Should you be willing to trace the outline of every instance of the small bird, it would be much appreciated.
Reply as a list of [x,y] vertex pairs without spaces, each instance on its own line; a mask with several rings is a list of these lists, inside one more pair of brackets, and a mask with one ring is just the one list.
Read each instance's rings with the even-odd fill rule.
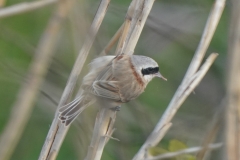
[[158,77],[167,80],[160,74],[158,64],[151,58],[145,56],[121,54],[117,56],[104,56],[94,59],[90,64],[90,70],[88,74],[84,77],[81,87],[82,91],[81,90],[80,96],[68,104],[64,106],[59,109],[59,118],[64,125],[67,126],[88,106],[95,102],[97,102],[98,105],[109,108],[119,110],[121,104],[128,102],[138,97],[143,92],[147,85],[154,77]]

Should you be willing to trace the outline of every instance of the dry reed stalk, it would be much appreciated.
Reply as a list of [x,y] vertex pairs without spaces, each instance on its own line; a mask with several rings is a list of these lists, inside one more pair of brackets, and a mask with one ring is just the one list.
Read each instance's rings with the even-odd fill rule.
[[164,113],[156,126],[150,135],[140,149],[133,159],[136,160],[140,160],[145,158],[147,149],[158,144],[162,138],[158,135],[165,135],[167,131],[164,126],[169,125],[172,119],[181,105],[187,97],[193,90],[197,85],[203,77],[210,66],[213,62],[217,56],[217,54],[211,54],[205,63],[201,68],[205,71],[198,70],[203,58],[212,38],[215,31],[218,23],[223,11],[225,4],[225,0],[216,0],[214,4],[206,24],[201,40],[193,58],[186,74],[182,82],[175,93],[165,112]]
[[231,160],[238,160],[240,156],[240,132],[239,134],[240,124],[240,47],[239,43],[240,35],[240,18],[239,20],[240,12],[239,8],[240,6],[240,1],[236,0],[232,0],[231,17],[230,25],[229,40],[228,60],[227,93],[227,107],[225,113],[227,114],[225,115],[226,121],[225,135],[226,149],[226,157],[224,157],[224,159]]
[[3,8],[0,11],[0,18],[3,18],[11,16],[16,15],[27,12],[32,11],[45,6],[55,3],[58,1],[62,1],[60,0],[40,0],[42,1],[29,2],[25,2],[11,6]]
[[77,81],[79,75],[82,69],[84,63],[90,50],[99,28],[102,22],[108,7],[110,0],[102,0],[100,4],[97,12],[92,23],[83,45],[76,60],[70,76],[66,86],[63,93],[57,109],[50,129],[49,130],[48,134],[39,157],[39,160],[44,160],[49,159],[53,160],[57,158],[56,157],[59,151],[61,145],[66,133],[67,133],[69,127],[70,126],[66,127],[59,121],[58,116],[58,109],[62,106],[68,103],[69,99],[71,96]]
[[100,160],[104,147],[107,142],[109,138],[113,138],[111,136],[114,130],[113,127],[116,117],[116,111],[106,108],[102,108],[99,112],[96,118],[94,129],[90,146],[89,147],[87,155],[85,159],[86,160]]
[[126,43],[127,39],[127,36],[130,36],[129,29],[130,31],[130,26],[132,21],[133,15],[135,11],[133,10],[137,8],[133,8],[138,6],[136,6],[137,0],[132,0],[132,1],[129,7],[125,18],[125,22],[123,24],[122,34],[119,40],[115,53],[115,55],[121,54],[122,51],[125,43]]
[[[115,54],[133,54],[135,48],[138,40],[139,38],[144,25],[149,14],[154,2],[154,0],[133,0],[130,5],[128,10],[127,13],[122,31],[122,34],[117,47],[116,50]],[[91,146],[89,147],[87,156],[86,156],[85,160],[100,160],[104,148],[109,138],[112,138],[111,135],[113,132],[113,126],[115,119],[116,115],[116,111],[113,111],[109,109],[103,108],[101,108],[99,114],[99,118],[96,119],[95,124],[94,130],[91,142]],[[98,122],[100,118],[101,122]]]
[[9,159],[17,144],[30,117],[34,102],[39,91],[39,88],[43,81],[54,52],[58,38],[59,32],[61,28],[61,25],[64,19],[65,18],[70,7],[70,2],[65,1],[61,1],[58,6],[55,12],[49,22],[41,38],[36,51],[35,56],[29,68],[28,74],[27,79],[28,77],[28,82],[23,84],[20,90],[16,101],[14,105],[11,113],[10,118],[1,136],[0,141],[0,156],[2,160],[6,160]]

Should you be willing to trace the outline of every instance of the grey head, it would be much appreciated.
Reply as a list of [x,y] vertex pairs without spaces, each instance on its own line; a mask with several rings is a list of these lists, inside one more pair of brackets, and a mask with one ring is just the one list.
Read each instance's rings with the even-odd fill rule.
[[143,76],[144,79],[148,82],[152,80],[152,78],[157,77],[161,78],[165,80],[168,80],[162,76],[159,71],[159,67],[156,61],[149,57],[137,55],[133,55],[131,58],[131,60],[135,69],[136,69],[139,74]]

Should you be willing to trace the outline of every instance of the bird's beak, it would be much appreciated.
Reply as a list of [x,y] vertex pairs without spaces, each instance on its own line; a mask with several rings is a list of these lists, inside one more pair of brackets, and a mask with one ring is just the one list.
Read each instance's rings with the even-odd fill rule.
[[160,78],[166,81],[168,80],[159,73],[161,72],[159,72],[155,74],[155,76]]

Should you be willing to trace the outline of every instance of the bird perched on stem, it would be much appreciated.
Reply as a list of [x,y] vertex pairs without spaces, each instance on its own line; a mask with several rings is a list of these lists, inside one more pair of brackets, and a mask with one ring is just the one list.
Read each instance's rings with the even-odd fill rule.
[[145,56],[135,55],[130,55],[123,54],[116,56],[105,56],[94,59],[90,64],[91,68],[88,74],[84,78],[81,87],[82,91],[79,97],[68,104],[64,106],[59,109],[59,120],[67,126],[88,106],[97,100],[97,104],[102,107],[107,107],[110,109],[119,109],[120,105],[124,103],[128,102],[136,98],[143,92],[147,85],[154,77],[158,77],[167,80],[160,74],[158,64],[151,58]]

